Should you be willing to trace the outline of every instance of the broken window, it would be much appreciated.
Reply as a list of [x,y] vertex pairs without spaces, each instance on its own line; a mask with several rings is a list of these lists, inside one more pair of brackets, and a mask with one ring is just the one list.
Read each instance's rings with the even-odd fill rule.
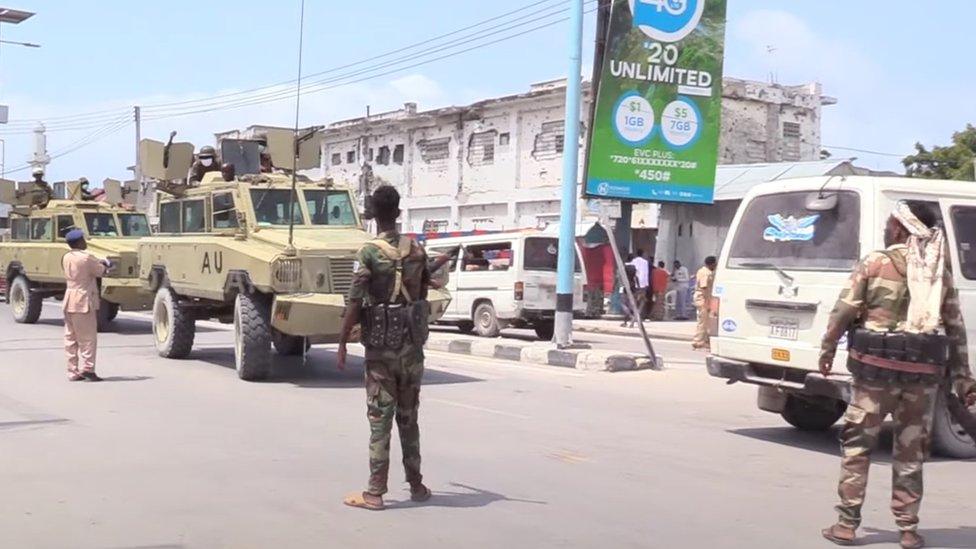
[[400,144],[395,147],[393,154],[393,162],[399,165],[402,165],[404,160],[404,144]]
[[381,146],[378,151],[377,160],[376,159],[377,164],[384,165],[388,165],[390,162],[390,150],[388,146]]
[[801,124],[794,122],[784,122],[783,127],[783,138],[799,138],[800,136]]
[[564,133],[564,121],[560,120],[558,121],[552,121],[543,123],[540,131],[535,137],[532,155],[536,160],[545,160],[555,158],[563,153],[565,140]]
[[492,130],[484,132],[472,133],[468,143],[467,161],[469,165],[476,166],[493,164],[494,159],[495,139],[497,131]]
[[436,139],[426,139],[418,141],[417,145],[421,160],[425,163],[447,160],[450,155],[450,137],[445,137]]
[[335,166],[341,164],[341,154],[339,153],[333,153],[331,156],[331,165]]
[[352,164],[356,162],[356,152],[354,151],[348,151],[346,157],[346,161],[347,163]]
[[510,143],[510,133],[506,132],[499,134],[499,146],[503,146],[501,147],[508,146]]

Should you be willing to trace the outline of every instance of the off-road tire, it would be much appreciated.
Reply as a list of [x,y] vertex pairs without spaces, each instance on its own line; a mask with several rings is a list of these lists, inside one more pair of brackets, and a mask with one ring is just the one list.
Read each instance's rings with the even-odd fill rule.
[[803,431],[825,431],[835,424],[844,413],[846,405],[841,401],[826,398],[821,402],[799,397],[792,395],[788,395],[785,405],[781,415],[789,424]]
[[456,326],[459,332],[463,334],[469,334],[473,332],[474,328],[474,322],[470,321],[459,321]]
[[179,302],[178,296],[168,287],[162,287],[156,293],[153,306],[153,334],[158,354],[164,358],[179,359],[186,358],[191,352],[195,335],[195,319],[189,310]]
[[267,379],[271,373],[271,359],[272,329],[270,319],[270,300],[261,294],[256,293],[238,293],[235,299],[234,316],[235,350],[235,367],[240,379],[248,381],[257,381]]
[[109,330],[114,319],[116,318],[119,311],[119,304],[108,302],[104,298],[100,298],[99,308],[96,315],[97,321],[97,328],[100,333]]
[[37,294],[31,292],[30,284],[27,278],[22,275],[18,275],[13,279],[8,289],[8,299],[15,322],[23,324],[33,324],[37,322],[41,314],[43,299]]
[[536,323],[535,323],[533,327],[538,338],[543,341],[551,341],[554,334],[554,321],[541,321]]
[[307,339],[299,336],[293,336],[282,333],[272,328],[272,342],[278,354],[285,356],[302,356],[311,346]]
[[497,337],[500,332],[500,325],[493,306],[490,302],[482,302],[476,306],[473,317],[474,324],[476,333],[480,336],[485,337]]
[[932,445],[934,452],[941,456],[960,459],[967,459],[976,458],[976,445],[960,426],[953,421],[945,402],[946,395],[940,390],[934,413],[932,432]]

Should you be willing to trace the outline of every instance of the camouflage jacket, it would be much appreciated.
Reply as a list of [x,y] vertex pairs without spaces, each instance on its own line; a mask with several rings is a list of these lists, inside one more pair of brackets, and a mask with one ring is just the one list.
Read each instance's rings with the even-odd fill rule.
[[[394,287],[395,279],[395,263],[385,256],[375,244],[367,242],[357,253],[357,267],[352,285],[349,292],[349,300],[367,304],[389,302]],[[423,248],[414,240],[409,255],[403,260],[402,271],[402,282],[407,291],[414,300],[426,299],[430,280],[427,257]],[[381,233],[378,237],[397,247],[402,236],[394,231]],[[401,294],[395,298],[394,303],[401,303],[405,300]]]
[[[903,331],[910,297],[906,280],[907,266],[907,248],[899,243],[883,251],[872,252],[857,266],[830,314],[827,328],[822,341],[821,359],[834,358],[839,338],[856,323],[872,331]],[[953,283],[951,273],[947,268],[944,283],[944,292],[941,313],[943,326],[951,342],[950,352],[949,375],[960,396],[976,388],[969,365],[966,333],[957,292]]]

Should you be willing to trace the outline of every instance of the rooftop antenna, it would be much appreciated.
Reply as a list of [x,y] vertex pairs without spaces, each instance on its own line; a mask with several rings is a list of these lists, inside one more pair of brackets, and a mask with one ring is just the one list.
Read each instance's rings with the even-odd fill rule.
[[285,251],[286,255],[296,256],[296,251],[293,244],[294,224],[294,210],[297,182],[297,169],[299,154],[300,142],[298,138],[299,126],[300,102],[300,97],[302,77],[302,61],[305,0],[301,0],[298,57],[298,76],[296,87],[295,119],[294,134],[294,144],[291,189],[289,200],[289,228],[288,245]]

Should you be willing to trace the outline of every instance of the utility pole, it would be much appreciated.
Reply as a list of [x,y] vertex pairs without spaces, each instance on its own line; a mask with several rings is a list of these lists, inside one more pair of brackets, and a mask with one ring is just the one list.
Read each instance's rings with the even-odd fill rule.
[[581,103],[583,11],[584,0],[572,0],[570,7],[569,63],[568,67],[565,112],[562,194],[560,217],[557,274],[557,293],[554,332],[554,341],[559,348],[572,345],[574,274],[576,259],[575,226],[577,202],[580,114]]
[[135,148],[134,179],[138,187],[137,209],[141,211],[146,211],[148,205],[146,203],[148,196],[147,190],[143,185],[142,168],[140,154],[141,130],[141,110],[140,106],[133,106],[135,134]]

